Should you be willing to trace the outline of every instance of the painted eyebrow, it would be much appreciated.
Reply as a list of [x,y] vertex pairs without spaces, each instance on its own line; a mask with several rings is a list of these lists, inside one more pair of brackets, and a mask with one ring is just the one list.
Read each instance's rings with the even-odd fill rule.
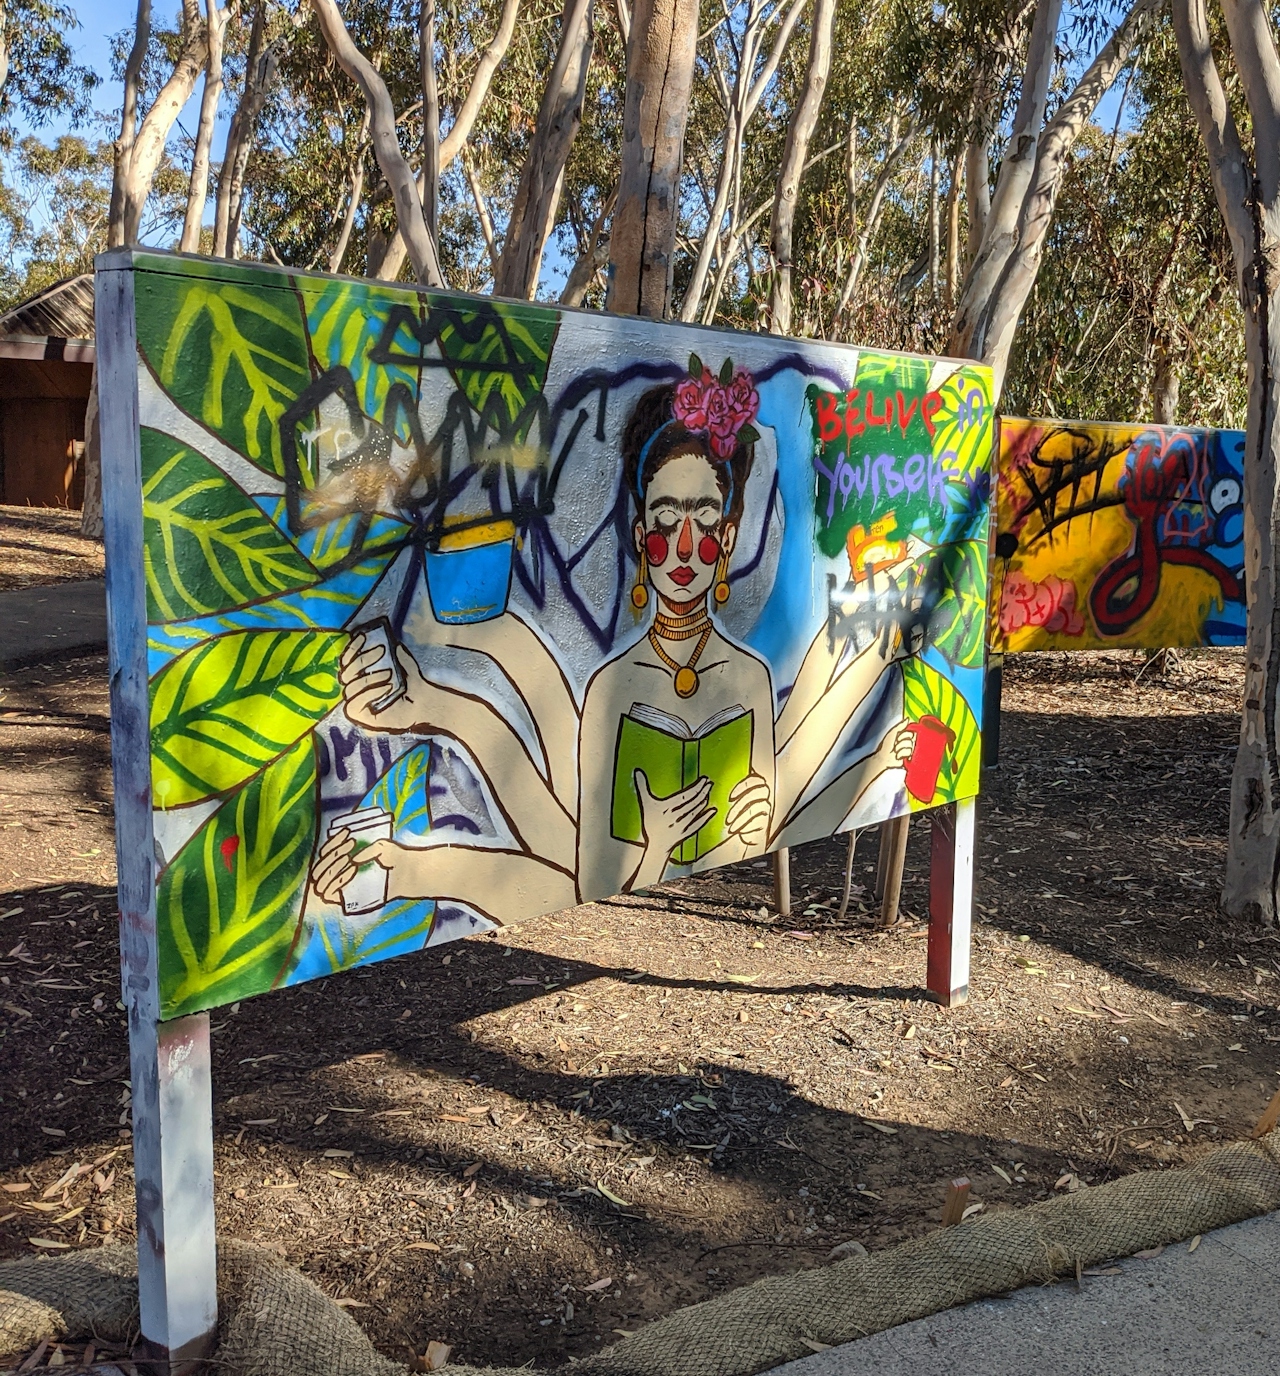
[[709,508],[718,511],[722,510],[722,503],[708,496],[698,498],[680,500],[673,497],[657,497],[648,503],[650,510],[671,509],[688,513],[693,513]]

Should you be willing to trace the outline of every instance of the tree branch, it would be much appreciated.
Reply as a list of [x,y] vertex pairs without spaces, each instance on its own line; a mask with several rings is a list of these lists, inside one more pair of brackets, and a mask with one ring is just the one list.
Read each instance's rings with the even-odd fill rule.
[[380,168],[392,191],[399,230],[404,239],[417,279],[433,287],[444,287],[433,242],[426,223],[414,176],[398,144],[394,108],[386,85],[376,70],[354,44],[334,0],[310,0],[327,44],[341,67],[360,87],[369,108],[373,145]]

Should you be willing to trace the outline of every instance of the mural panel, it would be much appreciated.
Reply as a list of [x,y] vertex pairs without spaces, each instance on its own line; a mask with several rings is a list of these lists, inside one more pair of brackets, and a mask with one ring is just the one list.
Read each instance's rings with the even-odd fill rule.
[[977,793],[992,420],[990,373],[977,366],[140,252],[133,259],[141,472],[145,556],[152,796],[162,1012],[175,1016],[959,798]]
[[1244,432],[1001,417],[1000,425],[996,537],[990,635],[991,648],[1006,651],[1244,644],[1246,620],[1244,576],[1242,483]]

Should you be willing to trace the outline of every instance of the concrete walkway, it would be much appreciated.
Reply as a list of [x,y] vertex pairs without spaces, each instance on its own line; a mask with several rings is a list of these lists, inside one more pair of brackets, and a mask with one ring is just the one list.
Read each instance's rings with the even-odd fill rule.
[[107,632],[104,580],[93,579],[0,592],[0,669],[11,669],[24,664],[107,648]]
[[1207,1234],[1192,1253],[1187,1242],[1169,1247],[1157,1258],[1124,1260],[1100,1275],[1085,1275],[1082,1289],[1072,1279],[1047,1287],[1028,1287],[1000,1300],[974,1302],[775,1369],[773,1376],[952,1376],[963,1371],[978,1376],[1273,1376],[1280,1367],[1280,1212]]

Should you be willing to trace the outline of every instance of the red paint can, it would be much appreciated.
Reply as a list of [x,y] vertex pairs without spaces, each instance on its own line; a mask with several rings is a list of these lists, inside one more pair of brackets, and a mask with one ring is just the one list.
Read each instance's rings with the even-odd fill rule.
[[955,741],[955,733],[935,716],[930,715],[906,724],[906,729],[912,732],[916,740],[912,754],[905,762],[906,786],[909,793],[921,802],[930,802],[936,793],[939,775],[947,752]]

